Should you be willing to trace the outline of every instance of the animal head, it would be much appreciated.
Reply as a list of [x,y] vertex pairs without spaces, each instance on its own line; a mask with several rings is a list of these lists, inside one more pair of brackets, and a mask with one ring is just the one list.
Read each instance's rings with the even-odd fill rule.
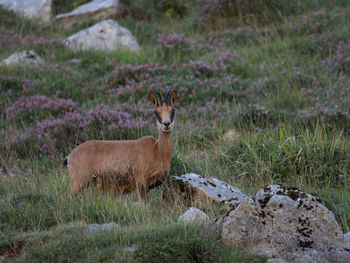
[[175,113],[175,104],[177,100],[177,91],[173,90],[167,93],[165,100],[163,100],[161,94],[158,92],[150,92],[149,97],[149,99],[152,105],[155,109],[155,114],[157,122],[157,124],[160,130],[164,132],[169,132],[173,129],[174,125]]

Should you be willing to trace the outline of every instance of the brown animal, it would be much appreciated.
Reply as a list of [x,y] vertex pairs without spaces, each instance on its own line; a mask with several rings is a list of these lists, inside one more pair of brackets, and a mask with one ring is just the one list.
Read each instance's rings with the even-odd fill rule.
[[176,91],[172,91],[167,94],[165,102],[159,93],[151,92],[148,98],[155,109],[155,113],[158,129],[158,140],[151,136],[146,136],[136,140],[121,140],[117,141],[97,140],[88,141],[76,147],[68,156],[65,162],[67,164],[70,174],[70,182],[67,194],[77,194],[91,183],[95,183],[100,190],[108,192],[116,196],[136,190],[138,195],[139,199],[146,199],[148,190],[160,184],[165,180],[170,168],[170,163],[173,147],[171,137],[171,132],[174,126],[175,110],[174,106],[177,100],[177,95]]

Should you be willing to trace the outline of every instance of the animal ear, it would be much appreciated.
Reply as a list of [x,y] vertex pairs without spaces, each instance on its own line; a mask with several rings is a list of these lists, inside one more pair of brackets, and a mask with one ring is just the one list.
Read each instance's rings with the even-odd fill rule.
[[169,91],[167,94],[167,104],[170,106],[174,107],[177,100],[177,94],[176,90],[171,90],[173,91]]
[[160,103],[159,97],[156,93],[152,91],[152,92],[149,93],[149,96],[148,96],[151,103],[154,108],[156,109],[161,106],[161,101]]

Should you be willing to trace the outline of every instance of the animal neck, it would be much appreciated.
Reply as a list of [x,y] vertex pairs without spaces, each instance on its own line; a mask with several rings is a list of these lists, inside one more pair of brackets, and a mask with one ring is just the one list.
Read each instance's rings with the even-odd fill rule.
[[161,156],[159,157],[164,158],[171,160],[170,159],[172,154],[173,148],[173,146],[171,138],[171,132],[164,132],[160,129],[158,129],[158,151]]

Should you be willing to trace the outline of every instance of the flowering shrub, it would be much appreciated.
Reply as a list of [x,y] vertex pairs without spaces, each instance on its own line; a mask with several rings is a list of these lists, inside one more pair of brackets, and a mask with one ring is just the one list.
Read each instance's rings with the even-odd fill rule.
[[169,49],[175,49],[181,51],[187,51],[190,45],[190,43],[187,37],[186,37],[182,34],[180,35],[176,33],[173,33],[168,35],[160,34],[158,35],[157,40],[158,45],[160,48]]
[[342,41],[339,42],[337,47],[335,51],[335,54],[325,59],[325,64],[328,71],[333,72],[338,72],[342,71],[346,73],[350,73],[350,40],[346,42]]
[[[120,139],[124,138],[126,130],[128,137],[132,137],[133,131],[148,125],[148,121],[142,116],[134,117],[127,107],[122,106],[112,110],[108,105],[100,104],[89,110],[83,110],[67,112],[57,118],[50,118],[35,122],[33,125],[19,129],[11,126],[1,146],[2,150],[15,152],[18,156],[24,156],[28,153],[25,148],[30,148],[32,154],[46,153],[47,154],[59,149],[66,148],[68,144],[72,146],[86,140],[94,138],[101,138],[105,137],[113,139]],[[144,113],[149,114],[149,111],[145,110]]]
[[0,27],[0,50],[6,48],[6,51],[11,50],[16,50],[20,48],[21,49],[30,47],[32,48],[36,46],[43,45],[63,45],[63,41],[58,39],[51,39],[43,37],[40,37],[34,34],[30,35],[23,36],[23,37],[19,34],[11,30]]
[[56,116],[63,113],[67,112],[71,112],[76,109],[76,104],[70,99],[67,100],[63,99],[58,99],[52,100],[46,96],[40,95],[35,95],[37,96],[23,97],[19,98],[14,104],[6,109],[6,115],[8,119],[15,119],[20,117],[24,119],[28,118],[33,120],[38,118],[38,116],[45,116],[49,115]]

